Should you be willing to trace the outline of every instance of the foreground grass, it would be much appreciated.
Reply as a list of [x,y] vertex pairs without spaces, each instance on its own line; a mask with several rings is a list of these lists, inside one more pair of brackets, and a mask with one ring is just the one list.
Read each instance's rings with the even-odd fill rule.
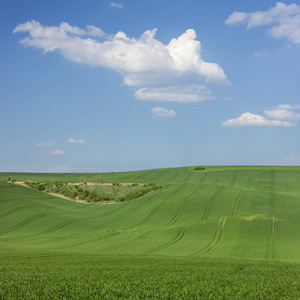
[[299,265],[282,263],[262,263],[247,261],[207,259],[200,259],[149,257],[114,256],[67,254],[45,252],[41,253],[31,251],[26,254],[17,252],[1,253],[0,264],[0,299],[126,299],[196,299],[200,298],[207,299],[300,299],[300,289],[299,278],[300,274]]

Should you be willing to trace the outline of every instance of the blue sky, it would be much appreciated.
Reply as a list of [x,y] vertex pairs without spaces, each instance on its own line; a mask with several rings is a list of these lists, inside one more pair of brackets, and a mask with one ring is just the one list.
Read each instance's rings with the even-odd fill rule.
[[295,1],[224,1],[218,0],[156,1],[136,0],[115,2],[103,0],[93,1],[48,0],[43,1],[3,0],[0,5],[0,28],[2,40],[0,51],[1,108],[0,113],[0,171],[57,172],[87,172],[120,171],[194,165],[300,165],[299,121],[300,117],[300,3]]

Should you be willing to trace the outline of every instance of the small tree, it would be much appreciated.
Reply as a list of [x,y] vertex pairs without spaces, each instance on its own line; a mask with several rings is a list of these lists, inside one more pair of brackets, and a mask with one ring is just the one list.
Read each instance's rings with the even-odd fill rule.
[[80,182],[85,185],[87,184],[87,181],[85,177],[81,177]]
[[93,180],[94,183],[102,184],[104,181],[103,177],[101,176],[95,176]]

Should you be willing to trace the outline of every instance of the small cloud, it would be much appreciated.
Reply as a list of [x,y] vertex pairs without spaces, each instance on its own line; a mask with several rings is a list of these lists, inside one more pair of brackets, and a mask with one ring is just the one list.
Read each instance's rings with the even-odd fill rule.
[[88,167],[84,168],[76,168],[72,169],[75,171],[73,172],[88,173],[92,173],[96,172],[96,168],[91,167]]
[[222,99],[227,101],[231,101],[233,99],[230,97],[223,97]]
[[43,146],[45,147],[52,146],[55,144],[55,141],[51,141],[53,142],[40,142],[35,145],[40,147]]
[[230,25],[232,25],[236,23],[240,23],[246,20],[248,16],[248,14],[243,12],[237,12],[237,11],[233,13],[225,20],[225,24]]
[[160,107],[155,107],[150,111],[154,114],[152,115],[159,117],[174,118],[178,115],[177,114],[174,110],[168,110],[164,108]]
[[269,54],[265,48],[263,51],[259,52],[255,52],[253,55],[253,57],[267,56],[271,54],[270,53]]
[[64,172],[69,171],[69,170],[68,166],[64,165],[57,165],[55,166],[50,168],[51,171],[58,172]]
[[124,8],[124,5],[119,3],[111,2],[110,6],[113,7],[120,8]]
[[260,115],[256,115],[249,112],[244,113],[239,117],[235,119],[230,119],[222,123],[222,126],[261,126],[282,127],[289,127],[296,126],[299,119],[300,121],[300,114],[294,112],[290,110],[295,109],[300,109],[300,105],[292,105],[286,104],[282,105],[282,104],[276,107],[268,108],[264,110],[265,116]]
[[23,172],[28,171],[30,170],[30,167],[25,165],[8,165],[10,166],[6,166],[5,168],[7,171],[20,172],[25,171]]
[[293,126],[293,124],[289,122],[277,120],[267,120],[266,117],[259,115],[253,114],[249,112],[245,112],[247,113],[244,113],[239,117],[235,119],[230,119],[222,123],[222,126],[240,127],[243,126],[262,126],[281,127],[289,127]]
[[65,152],[62,150],[57,149],[57,150],[54,151],[49,154],[51,155],[63,155]]
[[285,157],[284,158],[285,161],[296,161],[297,159],[297,155],[295,153],[291,153],[289,156]]
[[160,88],[142,88],[136,91],[134,95],[136,99],[143,100],[155,101],[176,102],[184,103],[191,102],[201,102],[207,100],[212,100],[216,98],[211,95],[211,91],[204,85],[188,85],[186,86],[172,86]]
[[73,138],[71,138],[66,142],[70,143],[74,143],[83,144],[84,142],[84,140],[83,139],[79,139],[77,140]]

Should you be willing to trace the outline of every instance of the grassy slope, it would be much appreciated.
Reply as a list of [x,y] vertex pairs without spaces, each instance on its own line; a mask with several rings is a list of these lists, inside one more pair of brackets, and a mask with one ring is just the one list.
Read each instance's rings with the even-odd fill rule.
[[[101,174],[106,181],[131,182],[154,182],[164,184],[165,188],[128,202],[109,205],[90,205],[72,202],[41,193],[37,191],[3,182],[9,177],[19,180],[45,180],[77,182],[83,174],[38,174],[20,173],[12,174],[0,173],[0,240],[2,249],[39,249],[79,253],[112,254],[159,255],[175,256],[229,258],[264,260],[276,260],[300,262],[300,238],[296,231],[300,226],[299,214],[300,206],[300,167],[211,167],[203,171],[195,171],[186,167],[108,174]],[[88,180],[97,174],[84,174]]]
[[179,168],[108,174],[102,174],[106,181],[133,182],[154,182],[165,184],[165,188],[128,202],[109,205],[100,205],[76,203],[23,187],[5,183],[8,177],[20,180],[45,180],[77,182],[82,175],[91,180],[95,174],[17,174],[0,173],[0,299],[200,299],[281,299],[300,299],[299,270],[300,255],[298,250],[300,245],[299,229],[300,187],[300,168],[266,167],[213,167],[205,171],[195,172],[190,168]]

